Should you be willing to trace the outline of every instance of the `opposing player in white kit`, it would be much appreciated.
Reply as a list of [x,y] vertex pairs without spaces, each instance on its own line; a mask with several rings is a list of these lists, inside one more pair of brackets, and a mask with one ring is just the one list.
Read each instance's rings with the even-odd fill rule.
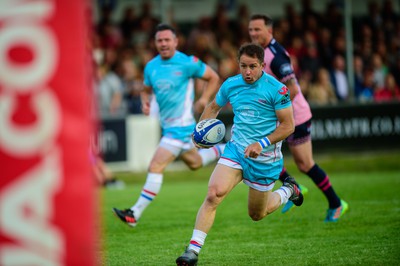
[[[328,175],[314,162],[313,158],[311,136],[311,120],[312,116],[310,108],[302,93],[298,83],[291,63],[289,54],[273,37],[273,22],[271,18],[265,15],[259,14],[251,16],[248,29],[250,37],[253,43],[256,43],[264,47],[265,52],[264,59],[264,71],[272,75],[285,84],[290,91],[290,97],[292,101],[295,123],[295,131],[287,139],[288,145],[298,169],[309,176],[326,197],[329,204],[325,222],[335,222],[347,211],[348,205],[345,201],[341,200],[335,192],[330,182]],[[284,167],[279,178],[284,181],[289,175]],[[289,201],[283,209],[285,213],[293,204]]]
[[238,57],[241,74],[228,78],[221,86],[215,98],[205,109],[200,119],[216,118],[221,108],[229,102],[235,114],[231,140],[227,143],[225,150],[211,176],[209,182],[207,195],[198,212],[194,230],[188,248],[176,261],[176,265],[197,265],[198,255],[213,224],[218,206],[237,184],[243,181],[249,187],[248,198],[248,213],[252,220],[259,221],[276,210],[290,199],[299,207],[303,202],[303,197],[294,178],[288,177],[279,189],[272,191],[276,180],[278,180],[283,164],[283,156],[281,152],[281,142],[294,131],[294,121],[289,92],[285,85],[278,81],[274,77],[263,72],[264,49],[256,44],[245,44],[240,47]]
[[[176,50],[178,43],[175,29],[165,24],[161,24],[156,27],[155,44],[159,54],[146,64],[144,72],[144,90],[141,95],[143,114],[150,115],[150,103],[152,95],[154,95],[159,109],[158,113],[162,130],[162,138],[149,166],[146,182],[136,203],[130,208],[123,210],[112,208],[118,219],[134,227],[144,211],[160,191],[163,180],[163,173],[166,167],[178,157],[193,171],[219,158],[224,148],[223,143],[210,149],[197,150],[190,138],[196,123],[193,113],[193,107],[202,111],[215,94],[220,84],[220,79],[216,72],[210,67],[194,56],[189,56]],[[207,81],[207,86],[200,97],[193,106],[194,96],[193,78],[199,78]]]

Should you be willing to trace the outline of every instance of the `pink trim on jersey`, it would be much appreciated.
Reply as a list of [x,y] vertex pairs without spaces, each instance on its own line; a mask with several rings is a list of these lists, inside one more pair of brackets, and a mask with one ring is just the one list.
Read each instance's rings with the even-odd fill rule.
[[265,72],[276,77],[272,72],[270,66],[272,61],[274,57],[274,55],[271,50],[268,47],[264,49],[264,60],[265,64],[264,69]]
[[219,154],[219,149],[217,147],[213,146],[212,149],[214,152],[216,157],[219,157],[220,153]]
[[[297,85],[298,93],[292,101],[293,110],[295,123],[295,126],[302,124],[311,119],[312,115],[310,107],[308,103],[302,94],[301,89],[294,74],[286,76],[278,81],[284,83],[291,79],[295,79]],[[264,51],[264,60],[265,64],[264,69],[265,72],[277,78],[272,71],[270,67],[271,63],[275,56],[269,48],[268,45]]]

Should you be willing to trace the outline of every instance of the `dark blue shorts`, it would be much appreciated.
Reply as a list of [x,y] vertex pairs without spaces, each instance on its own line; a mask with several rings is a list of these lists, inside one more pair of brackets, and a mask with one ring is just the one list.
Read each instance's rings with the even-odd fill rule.
[[294,131],[286,140],[289,146],[294,146],[299,145],[311,140],[311,119],[297,126],[296,126]]

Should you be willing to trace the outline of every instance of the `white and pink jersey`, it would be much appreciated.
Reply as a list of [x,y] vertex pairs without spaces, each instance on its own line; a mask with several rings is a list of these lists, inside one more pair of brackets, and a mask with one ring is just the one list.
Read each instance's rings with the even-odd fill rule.
[[269,74],[275,76],[280,82],[285,83],[291,79],[295,79],[298,89],[298,93],[292,101],[293,110],[294,114],[295,125],[297,126],[311,119],[312,115],[310,107],[308,103],[304,97],[302,93],[293,69],[288,52],[274,39],[265,47],[264,53],[265,51],[264,60],[265,64],[264,71]]

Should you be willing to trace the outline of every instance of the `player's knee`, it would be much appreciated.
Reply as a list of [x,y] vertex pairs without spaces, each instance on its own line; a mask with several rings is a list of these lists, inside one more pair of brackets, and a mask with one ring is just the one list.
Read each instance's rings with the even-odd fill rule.
[[188,162],[186,163],[190,170],[196,170],[202,167],[202,163],[198,161],[194,161],[192,162]]
[[306,174],[312,167],[313,165],[312,163],[302,162],[301,162],[297,164],[298,170],[301,172]]
[[217,206],[222,200],[224,196],[222,193],[218,192],[217,188],[210,187],[207,194],[206,201],[209,204],[213,206]]
[[258,221],[262,220],[265,216],[265,213],[258,212],[254,211],[249,211],[249,213],[248,213],[250,217],[253,221]]

